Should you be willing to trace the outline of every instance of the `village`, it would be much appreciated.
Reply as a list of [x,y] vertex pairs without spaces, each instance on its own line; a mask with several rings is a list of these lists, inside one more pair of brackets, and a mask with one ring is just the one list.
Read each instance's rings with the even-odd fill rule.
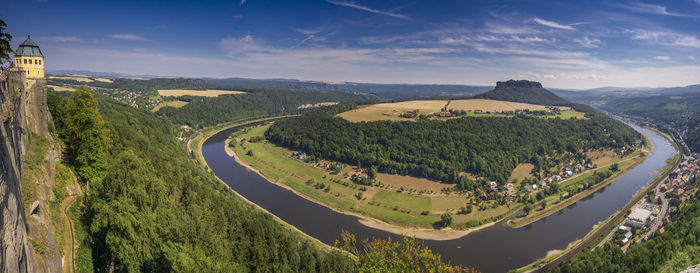
[[561,109],[557,107],[545,106],[546,110],[540,110],[520,109],[504,111],[486,110],[477,109],[471,110],[459,110],[443,108],[438,112],[434,112],[426,114],[420,114],[418,108],[412,111],[400,112],[399,117],[408,119],[421,118],[447,118],[474,115],[495,115],[504,116],[521,115],[544,116],[556,116],[561,114]]
[[623,251],[626,251],[632,243],[637,243],[648,240],[657,233],[661,234],[665,232],[664,226],[673,220],[673,215],[687,200],[691,196],[698,190],[698,180],[700,177],[700,159],[695,156],[688,156],[678,167],[678,168],[670,173],[668,178],[661,183],[654,189],[649,190],[646,197],[639,201],[631,210],[627,216],[616,229],[610,232],[598,245],[598,248],[610,240],[621,247]]

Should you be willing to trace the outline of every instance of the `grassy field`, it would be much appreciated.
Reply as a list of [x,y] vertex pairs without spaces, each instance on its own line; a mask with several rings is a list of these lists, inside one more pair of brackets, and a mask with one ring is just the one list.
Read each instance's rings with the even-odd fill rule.
[[67,91],[72,92],[76,89],[74,88],[61,86],[51,85],[47,85],[47,87],[51,87],[52,88],[56,91],[62,92],[63,91]]
[[376,180],[381,183],[395,189],[413,189],[418,191],[433,192],[439,192],[445,188],[453,188],[455,184],[446,184],[424,178],[419,178],[410,176],[406,176],[393,174],[378,173]]
[[534,165],[529,163],[521,163],[513,170],[510,177],[507,181],[512,181],[516,178],[519,182],[520,181],[525,178],[531,178],[535,177],[530,172],[534,169]]
[[167,97],[170,96],[176,97],[183,96],[195,96],[212,97],[216,97],[220,95],[235,94],[242,94],[246,93],[241,91],[219,90],[198,90],[176,89],[171,89],[167,90],[158,90],[158,95]]
[[[369,186],[366,190],[343,177],[344,171],[339,174],[333,174],[324,169],[318,168],[291,157],[290,151],[265,141],[257,142],[239,141],[256,136],[262,136],[270,124],[249,129],[243,134],[232,140],[236,143],[234,150],[241,160],[258,171],[269,180],[292,189],[298,194],[309,199],[340,211],[357,213],[389,223],[407,227],[415,227],[430,228],[439,218],[440,214],[448,210],[454,213],[468,202],[466,196],[436,194],[425,194],[409,193],[406,186],[406,191],[398,191],[395,184],[390,187]],[[479,221],[499,216],[510,211],[507,207],[489,208],[481,212],[475,208],[471,214],[455,215],[454,228],[464,227],[467,222],[475,220]],[[393,179],[403,178],[416,183],[426,182],[439,185],[441,189],[449,185],[411,177],[389,176]],[[420,188],[419,184],[410,188]],[[380,174],[379,178],[388,176]]]
[[[448,102],[447,100],[424,100],[408,101],[393,103],[382,103],[362,107],[338,114],[341,117],[353,122],[387,120],[394,120],[411,121],[415,119],[402,118],[398,116],[402,113],[417,110],[419,114],[427,114],[439,112],[445,107],[456,110],[463,110],[468,112],[467,116],[506,116],[504,115],[498,115],[486,114],[487,111],[496,112],[523,110],[543,111],[547,110],[546,106],[523,103],[481,99],[466,99],[462,100],[453,100]],[[569,107],[558,107],[562,110],[561,114],[554,116],[543,116],[548,118],[559,117],[564,119],[575,118],[584,118],[584,113],[578,112],[573,110]],[[476,113],[479,110],[484,113]]]
[[156,106],[152,111],[155,112],[159,110],[161,108],[167,106],[178,108],[185,106],[188,102],[176,100],[172,101],[166,101]]

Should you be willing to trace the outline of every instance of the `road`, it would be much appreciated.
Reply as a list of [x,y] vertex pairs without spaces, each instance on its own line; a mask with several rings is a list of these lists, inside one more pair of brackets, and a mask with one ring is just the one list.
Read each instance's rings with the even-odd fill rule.
[[[554,267],[560,263],[569,259],[579,252],[584,249],[603,234],[607,230],[624,217],[627,211],[637,204],[642,198],[646,196],[645,194],[638,194],[620,210],[608,221],[601,227],[599,228],[590,235],[570,250],[548,263],[537,269],[533,270],[533,272],[545,272]],[[682,148],[678,150],[679,153],[677,158],[673,165],[654,181],[648,188],[657,188],[661,182],[667,179],[669,174],[678,167],[684,155],[684,151]],[[678,140],[672,136],[673,142],[678,145]]]
[[[74,227],[70,217],[68,214],[68,211],[71,206],[77,199],[78,195],[70,195],[63,200],[61,204],[62,216],[64,219],[64,230],[71,231],[65,233],[63,239],[64,243],[63,250],[64,248],[63,272],[75,272],[75,249],[76,251],[75,240]],[[71,238],[66,238],[68,236]]]

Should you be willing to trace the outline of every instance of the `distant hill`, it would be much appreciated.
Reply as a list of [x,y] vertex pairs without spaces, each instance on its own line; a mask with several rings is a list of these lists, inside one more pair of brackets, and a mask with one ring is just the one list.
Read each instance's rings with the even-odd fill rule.
[[385,84],[346,82],[308,81],[289,79],[265,79],[231,78],[222,79],[206,78],[207,83],[225,88],[244,88],[267,89],[281,89],[303,91],[333,91],[354,92],[369,93],[374,94],[384,99],[393,99],[448,96],[469,96],[490,90],[493,87],[487,86],[453,85],[441,84]]
[[482,94],[477,95],[473,98],[489,99],[507,101],[520,102],[543,105],[571,105],[572,103],[543,88],[541,83],[532,81],[522,80],[511,80],[503,82],[498,81],[495,89]]

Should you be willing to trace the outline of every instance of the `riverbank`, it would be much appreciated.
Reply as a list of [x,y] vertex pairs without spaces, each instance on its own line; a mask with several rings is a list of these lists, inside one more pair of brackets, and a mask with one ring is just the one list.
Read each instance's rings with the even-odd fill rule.
[[[210,127],[201,131],[184,143],[186,148],[193,147],[194,149],[195,159],[202,163],[209,171],[213,172],[202,155],[202,146],[207,139],[220,132],[237,126],[245,126],[266,121],[291,117],[293,116],[283,116],[281,117],[272,117],[255,120],[238,121]],[[324,252],[338,251],[339,250],[330,245],[326,244],[315,238],[305,233],[294,226],[286,222],[273,213],[271,213],[257,204],[249,200],[234,190],[217,176],[217,180],[223,184],[229,192],[233,194],[247,205],[253,208],[258,209],[266,213],[283,226],[298,236],[307,239]]]
[[[379,219],[368,216],[355,211],[347,211],[320,201],[310,196],[306,193],[301,192],[303,189],[291,186],[288,180],[269,174],[275,171],[268,168],[262,170],[252,165],[260,166],[260,162],[251,156],[244,153],[243,147],[237,144],[235,149],[229,145],[231,138],[225,142],[225,153],[230,156],[239,164],[263,177],[269,182],[291,191],[298,196],[307,200],[328,208],[338,213],[353,216],[359,218],[359,223],[368,227],[388,232],[393,234],[414,237],[420,239],[439,241],[444,241],[457,239],[465,236],[472,232],[491,226],[498,222],[493,222],[476,227],[463,230],[448,228],[439,229],[429,228],[399,226],[385,222]],[[256,149],[254,153],[259,154],[261,149]]]
[[[642,149],[608,165],[599,167],[593,170],[586,171],[590,175],[593,171],[602,170],[607,168],[614,163],[618,163],[621,169],[601,182],[593,186],[589,189],[583,191],[563,200],[559,201],[556,195],[551,196],[534,205],[536,206],[541,205],[542,201],[547,203],[546,209],[533,212],[526,216],[506,222],[510,227],[517,228],[525,226],[539,220],[575,203],[584,198],[596,192],[605,187],[643,162],[647,157],[649,152],[653,150],[653,145],[649,139],[645,137],[646,139],[646,146]],[[564,188],[571,184],[575,184],[576,179],[582,179],[586,177],[575,177],[567,181],[563,181],[561,187]],[[634,161],[629,163],[632,159]]]
[[600,241],[608,232],[616,227],[623,220],[627,213],[645,194],[648,190],[654,188],[662,181],[667,178],[669,173],[680,163],[679,151],[677,145],[673,139],[657,130],[647,127],[647,128],[668,140],[675,149],[674,161],[670,162],[666,161],[668,164],[654,171],[656,173],[663,169],[662,174],[656,177],[648,184],[637,191],[635,193],[629,202],[626,203],[624,207],[618,210],[605,220],[601,222],[597,225],[581,239],[576,241],[568,246],[564,251],[555,251],[553,255],[548,254],[545,258],[538,260],[520,268],[509,271],[510,272],[543,272],[555,266],[559,263],[568,259],[594,242]]

